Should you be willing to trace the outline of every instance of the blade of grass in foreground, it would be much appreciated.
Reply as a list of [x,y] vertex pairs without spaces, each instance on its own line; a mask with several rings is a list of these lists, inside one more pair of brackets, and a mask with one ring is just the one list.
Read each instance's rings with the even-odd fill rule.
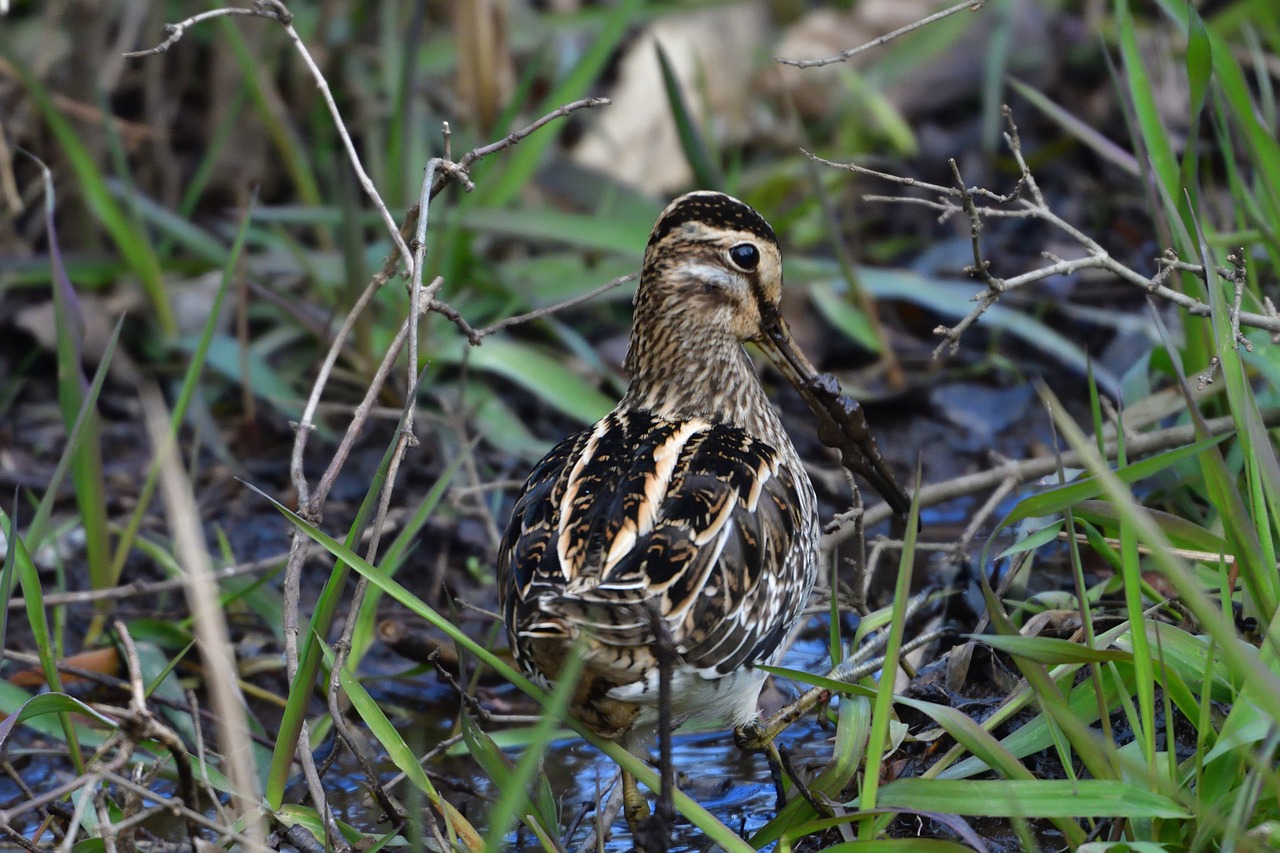
[[523,817],[533,826],[529,813],[543,824],[544,828],[553,832],[557,829],[555,813],[545,814],[527,792],[539,767],[547,746],[559,729],[559,720],[567,715],[570,699],[579,682],[585,657],[585,648],[581,638],[566,659],[566,665],[559,675],[555,688],[543,706],[541,717],[532,732],[532,738],[509,776],[493,780],[500,790],[499,798],[489,813],[490,827],[485,846],[486,853],[496,853],[504,847],[506,834],[519,818]]
[[[913,498],[906,525],[906,535],[901,554],[888,639],[883,656],[884,664],[873,705],[871,727],[866,750],[866,774],[858,799],[859,808],[867,810],[876,808],[879,783],[892,714],[893,689],[899,666],[899,652],[906,619],[906,607],[910,597],[910,588],[919,524],[919,500]],[[872,821],[868,819],[862,822],[861,836],[867,841],[873,836]],[[912,494],[918,496],[920,485],[920,470],[917,468]]]
[[[469,822],[442,798],[418,762],[417,758],[378,704],[345,665],[339,673],[340,682],[352,705],[392,761],[408,779],[424,793],[443,818],[456,839],[469,851],[479,850],[483,845],[479,835]],[[325,644],[324,649],[327,662],[333,664],[333,651]]]
[[924,802],[933,811],[970,816],[1042,818],[1066,818],[1111,816],[1183,819],[1189,814],[1175,802],[1149,789],[1121,781],[1089,779],[1073,780],[939,780],[901,779],[885,786],[880,800],[883,807],[917,808]]
[[[90,394],[81,366],[84,338],[84,323],[74,289],[66,274],[59,247],[54,213],[56,205],[52,174],[43,162],[32,156],[42,173],[44,186],[45,215],[51,270],[50,280],[54,300],[56,342],[58,399],[68,434],[77,423],[81,428],[77,441],[67,452],[75,456],[71,474],[84,535],[91,588],[100,590],[110,585],[107,576],[110,543],[106,515],[106,502],[101,447],[101,431],[97,408],[97,392]],[[95,625],[87,633],[91,642],[97,630]]]
[[[270,807],[278,809],[282,806],[285,789],[321,663],[319,646],[315,639],[326,637],[342,604],[342,597],[349,571],[349,564],[340,560],[334,565],[313,609],[306,636],[300,639],[298,669],[290,686],[285,709],[278,729],[276,745],[268,772],[265,796]],[[379,496],[388,473],[396,445],[394,440],[386,449],[354,520],[348,530],[343,548],[349,551],[360,538],[376,511]],[[460,454],[441,475],[446,481],[452,478],[464,455]],[[402,412],[394,434],[398,436],[404,428],[407,412]],[[414,398],[425,374],[425,369],[419,376],[410,397]]]
[[[245,484],[264,498],[318,544],[363,575],[394,599],[444,633],[512,684],[545,706],[547,695],[509,664],[478,643],[454,624],[382,571],[254,486]],[[754,853],[754,849],[740,837],[683,792],[676,790],[672,792],[676,810],[705,834],[711,842],[736,853]],[[660,781],[652,769],[616,743],[601,739],[572,717],[567,717],[564,722],[594,746],[652,790],[660,790]]]
[[[209,316],[189,360],[183,382],[174,405],[168,433],[169,440],[175,440],[178,431],[185,418],[200,378],[227,291],[242,254],[256,199],[251,199],[246,208],[232,246],[226,257],[221,281],[209,311]],[[134,542],[142,521],[149,507],[157,485],[160,466],[159,453],[151,461],[134,510],[119,540],[109,572],[112,584],[117,581]]]
[[[43,601],[43,593],[39,573],[17,531],[16,521],[11,521],[5,512],[0,508],[0,525],[6,526],[9,532],[7,547],[13,557],[22,590],[30,630],[40,658],[42,670],[49,690],[55,693],[62,693],[62,683],[54,656],[57,646],[53,641]],[[59,719],[77,774],[85,771],[85,762],[73,722],[67,712],[59,712]]]

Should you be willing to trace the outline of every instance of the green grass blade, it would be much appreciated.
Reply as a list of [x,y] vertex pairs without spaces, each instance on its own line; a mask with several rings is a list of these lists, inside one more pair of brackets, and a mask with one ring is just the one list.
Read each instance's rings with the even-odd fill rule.
[[[170,440],[175,440],[179,429],[185,418],[197,388],[230,284],[242,257],[255,202],[252,198],[243,215],[235,238],[229,252],[224,252],[224,262],[222,279],[209,310],[209,316],[188,361],[187,368],[172,413],[168,432]],[[110,566],[109,574],[113,583],[118,579],[135,540],[157,486],[160,464],[160,454],[156,454],[150,464],[133,512],[122,533]]]
[[[40,159],[32,158],[41,170],[44,187],[45,214],[51,271],[50,280],[54,304],[56,344],[58,397],[68,435],[78,428],[75,445],[70,445],[64,455],[70,455],[73,463],[71,470],[77,504],[86,539],[85,545],[91,586],[95,589],[106,588],[110,545],[106,514],[105,487],[101,451],[101,428],[96,406],[101,384],[95,389],[90,388],[81,368],[85,328],[79,302],[62,262],[55,220],[55,194],[51,172]],[[104,375],[104,365],[100,363],[98,373]]]
[[[1150,521],[1160,529],[1176,547],[1200,551],[1216,559],[1219,555],[1230,553],[1230,547],[1226,539],[1200,525],[1181,516],[1156,510],[1143,508],[1144,513]],[[1088,500],[1077,504],[1074,511],[1077,519],[1086,520],[1097,527],[1118,530],[1124,514],[1111,502]]]
[[1064,639],[1044,637],[1001,635],[970,635],[975,639],[991,647],[1026,660],[1048,665],[1071,663],[1094,663],[1112,661],[1131,661],[1132,655],[1128,652],[1116,649],[1095,649]]
[[1178,162],[1171,145],[1169,134],[1163,125],[1153,87],[1138,45],[1136,30],[1128,0],[1115,0],[1115,16],[1123,67],[1124,80],[1135,112],[1141,137],[1156,178],[1164,189],[1165,197],[1174,200],[1174,212],[1179,210],[1183,196]]
[[8,714],[0,724],[0,750],[6,749],[10,734],[17,725],[47,714],[65,715],[73,713],[85,715],[113,729],[117,728],[117,722],[72,696],[59,692],[52,692],[34,696],[24,703],[16,712]]
[[76,460],[75,450],[80,444],[90,418],[96,414],[96,403],[113,357],[123,325],[123,316],[117,323],[90,384],[84,400],[68,433],[66,444],[29,526],[25,538],[32,550],[39,548],[49,533],[48,522],[63,480],[68,470]]
[[[1102,494],[1106,488],[1095,478],[1086,478],[1064,485],[1054,487],[1019,501],[1002,522],[999,529],[1025,519],[1052,515]],[[1203,439],[1187,445],[1157,454],[1146,459],[1117,468],[1113,473],[1120,481],[1129,484],[1151,477],[1224,441],[1229,436],[1225,434]]]
[[532,733],[533,738],[508,776],[493,779],[500,789],[499,798],[489,813],[490,828],[485,847],[486,853],[496,853],[504,847],[505,837],[517,820],[525,815],[532,809],[544,827],[553,830],[558,826],[555,813],[547,813],[536,805],[527,792],[539,767],[548,744],[559,730],[559,721],[566,716],[571,698],[578,684],[585,659],[585,645],[581,638],[567,657],[564,668],[558,675],[555,687],[542,708],[541,716]]
[[679,80],[661,43],[655,41],[655,51],[660,67],[667,100],[685,157],[693,172],[696,185],[703,189],[720,190],[725,187],[724,176],[713,154],[709,148],[688,108]]
[[[883,656],[884,664],[873,705],[871,729],[866,750],[866,775],[858,799],[859,807],[865,810],[876,808],[878,790],[892,712],[893,690],[899,664],[899,652],[906,619],[905,614],[910,595],[916,543],[919,526],[919,501],[913,498],[906,525],[906,534],[901,553],[888,638]],[[917,469],[912,495],[919,495],[920,473]],[[870,823],[865,820],[862,825],[865,838],[871,838]]]
[[[0,533],[4,538],[6,552],[3,566],[0,570],[0,601],[6,604],[0,612],[0,649],[7,649],[7,629],[9,621],[9,610],[7,603],[10,599],[16,574],[17,547],[11,544],[20,536],[17,527],[18,495],[15,490],[14,506],[7,530],[0,529]],[[0,659],[0,671],[3,670],[4,661]]]
[[108,233],[120,254],[140,281],[155,313],[155,319],[163,335],[167,337],[177,332],[176,322],[163,279],[162,268],[146,233],[137,228],[109,191],[105,178],[75,130],[54,104],[48,91],[20,61],[6,53],[6,57],[16,71],[25,88],[52,132],[63,154],[77,176],[85,201],[94,215]]
[[[0,525],[8,528],[9,536],[7,546],[12,554],[23,596],[30,631],[40,659],[42,672],[51,693],[62,693],[62,682],[54,655],[57,647],[52,636],[43,601],[43,591],[39,574],[22,539],[17,535],[16,520],[10,520],[6,513],[0,508]],[[74,724],[67,713],[60,713],[59,718],[63,735],[68,745],[76,771],[83,774],[85,763]]]
[[887,807],[915,809],[927,802],[929,809],[944,813],[971,816],[1043,818],[1066,818],[1111,816],[1183,819],[1190,815],[1177,802],[1148,789],[1122,781],[1089,779],[1075,780],[1040,779],[1030,782],[1023,780],[976,780],[955,781],[902,779],[885,786],[882,804]]

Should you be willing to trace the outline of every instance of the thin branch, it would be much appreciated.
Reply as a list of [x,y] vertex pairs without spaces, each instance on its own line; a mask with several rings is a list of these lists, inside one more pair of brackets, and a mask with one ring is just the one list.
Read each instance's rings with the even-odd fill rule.
[[[238,15],[268,18],[282,24],[288,24],[292,19],[292,14],[282,8],[278,9],[266,3],[255,2],[254,6],[249,8],[228,7],[206,11],[190,17],[178,23],[167,23],[162,26],[167,38],[158,45],[149,49],[127,52],[122,55],[126,58],[137,58],[158,55],[165,52],[180,40],[191,26],[217,17]],[[284,18],[280,17],[283,10]]]
[[635,273],[631,273],[612,280],[588,292],[553,305],[541,308],[496,322],[479,330],[473,331],[474,343],[479,343],[483,338],[512,326],[539,319],[592,299],[602,294],[634,280],[639,276]]
[[[88,590],[43,595],[43,605],[50,606],[80,605],[149,595],[184,588],[189,582],[184,578],[150,582],[136,581],[131,583],[99,590]],[[229,579],[262,572],[281,565],[286,561],[286,554],[271,557],[213,571],[212,578],[216,583]],[[7,608],[11,610],[26,609],[25,598],[15,597],[8,601]]]
[[391,214],[364,168],[326,79],[305,44],[292,25],[293,15],[280,0],[256,0],[251,9],[222,9],[208,12],[166,28],[170,35],[161,45],[140,55],[163,52],[180,39],[186,28],[204,18],[215,17],[214,12],[229,14],[245,14],[274,20],[280,24],[309,71],[329,111],[346,151],[348,159],[364,191],[378,211],[402,258],[408,258],[410,254]]
[[588,97],[561,106],[525,127],[512,133],[500,140],[472,150],[457,162],[457,168],[464,173],[478,160],[514,145],[557,118],[566,117],[577,110],[602,106],[611,105],[612,100],[602,97]]
[[[1007,106],[1004,113],[1008,126],[1004,139],[1021,172],[1013,191],[1003,195],[984,188],[965,186],[954,160],[950,162],[955,186],[946,186],[874,170],[852,163],[836,163],[803,151],[816,162],[929,193],[932,197],[867,195],[864,200],[922,206],[939,212],[939,222],[963,214],[969,219],[974,261],[965,271],[982,280],[987,289],[974,295],[975,307],[953,326],[938,326],[934,332],[943,338],[934,351],[935,359],[945,352],[955,353],[962,334],[1006,293],[1049,278],[1088,269],[1101,269],[1136,287],[1176,305],[1192,316],[1209,316],[1211,305],[1167,286],[1166,281],[1173,271],[1191,272],[1207,282],[1214,274],[1232,283],[1237,291],[1231,314],[1236,343],[1250,346],[1238,329],[1241,324],[1266,330],[1280,343],[1280,318],[1272,304],[1264,301],[1265,314],[1240,311],[1245,279],[1242,250],[1228,258],[1233,265],[1206,271],[1204,266],[1183,262],[1170,250],[1155,260],[1156,272],[1147,277],[1111,257],[1102,245],[1051,210],[1025,160],[1018,131]],[[1064,233],[1084,249],[1084,257],[1065,260],[1048,254],[1049,264],[1007,279],[993,276],[981,249],[982,220],[990,218],[1036,218]]]
[[848,49],[833,56],[821,59],[803,60],[775,57],[776,62],[800,68],[818,67],[845,61],[867,50],[877,47],[925,26],[967,9],[976,12],[984,5],[985,0],[963,0],[953,6],[913,22],[856,47]]
[[[1054,456],[1040,456],[1018,462],[1004,464],[987,470],[924,486],[916,495],[922,509],[1000,486],[1004,481],[1012,479],[1019,483],[1027,483],[1057,471],[1058,459]],[[1183,424],[1165,429],[1133,435],[1125,440],[1125,448],[1130,460],[1153,453],[1187,444],[1196,440],[1196,425]],[[868,527],[883,523],[893,515],[887,504],[880,503],[863,512],[864,523]],[[1206,420],[1207,435],[1220,435],[1235,430],[1235,423],[1230,415]],[[839,529],[828,530],[823,537],[823,549],[830,549],[854,534],[851,527],[843,524]],[[1268,409],[1261,414],[1267,428],[1280,427],[1280,409]],[[1061,463],[1067,467],[1081,467],[1081,461],[1073,451],[1061,454]],[[1117,441],[1111,437],[1105,444],[1105,458],[1114,459],[1117,451]]]

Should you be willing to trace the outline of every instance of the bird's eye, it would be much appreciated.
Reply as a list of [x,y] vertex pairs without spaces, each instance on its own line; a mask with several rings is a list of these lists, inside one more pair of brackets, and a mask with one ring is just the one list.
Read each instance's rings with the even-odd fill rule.
[[759,250],[754,244],[745,242],[733,246],[729,251],[729,258],[736,266],[745,271],[755,270],[758,265],[760,258]]

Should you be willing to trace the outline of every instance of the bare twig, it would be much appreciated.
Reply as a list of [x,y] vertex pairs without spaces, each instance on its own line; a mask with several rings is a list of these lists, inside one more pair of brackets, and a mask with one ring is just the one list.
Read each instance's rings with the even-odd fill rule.
[[[525,127],[510,134],[498,141],[472,150],[457,162],[457,169],[464,174],[478,160],[514,145],[557,118],[566,117],[577,110],[609,105],[612,103],[610,99],[601,97],[588,97],[561,106]],[[433,188],[432,196],[439,192]]]
[[[156,594],[184,588],[188,582],[185,578],[147,582],[139,581],[99,590],[88,590],[43,595],[43,605],[50,606],[80,605]],[[215,583],[225,580],[266,571],[284,564],[287,555],[283,554],[214,571],[211,576]],[[11,610],[25,609],[26,605],[25,598],[15,597],[8,600],[7,607]]]
[[473,343],[477,343],[485,337],[515,325],[542,318],[587,301],[629,282],[633,281],[639,276],[635,272],[614,279],[588,292],[553,305],[541,308],[519,315],[507,318],[473,332],[474,338]]
[[1247,281],[1247,274],[1244,250],[1243,246],[1227,256],[1227,261],[1232,264],[1232,268],[1227,278],[1234,284],[1234,290],[1232,306],[1230,312],[1230,321],[1232,336],[1232,346],[1244,346],[1247,351],[1252,352],[1252,343],[1240,332],[1240,316],[1243,294]]
[[1202,390],[1213,383],[1215,374],[1220,364],[1220,360],[1219,356],[1215,355],[1211,357],[1208,367],[1197,376],[1197,390]]
[[280,0],[256,0],[249,9],[233,8],[213,10],[187,19],[175,25],[165,25],[168,36],[162,44],[150,50],[126,56],[157,54],[165,51],[180,39],[188,27],[202,20],[222,14],[237,14],[268,18],[280,24],[311,74],[333,119],[335,127],[345,147],[348,159],[363,189],[382,217],[385,226],[402,257],[407,259],[410,255],[391,214],[364,168],[325,78],[305,44],[292,25],[293,15]]
[[281,10],[270,4],[255,2],[254,6],[249,8],[231,7],[209,10],[190,17],[178,23],[166,23],[163,27],[167,37],[158,45],[149,49],[125,52],[123,57],[136,58],[157,55],[165,52],[180,40],[191,26],[218,17],[238,15],[260,17],[286,24],[293,18],[289,12],[284,11],[285,18],[281,18]]
[[977,11],[984,5],[985,0],[962,0],[962,2],[899,28],[856,47],[848,49],[830,57],[819,59],[803,60],[775,57],[776,62],[801,68],[817,67],[845,61],[867,50],[877,47],[911,32],[964,10]]
[[212,580],[212,566],[190,482],[179,459],[168,429],[170,417],[157,385],[144,384],[140,395],[146,428],[160,464],[160,489],[177,556],[181,562],[188,580],[186,592],[202,661],[207,671],[206,681],[213,706],[219,718],[218,734],[226,773],[238,793],[232,799],[234,815],[244,819],[251,849],[265,849],[265,833],[257,795],[257,775],[254,768],[243,694],[239,691],[234,649],[230,642],[225,615],[219,606],[217,589]]
[[[1040,456],[1014,463],[1009,463],[984,471],[925,486],[918,491],[917,498],[922,508],[991,489],[1010,479],[1023,484],[1057,471],[1058,459],[1053,456]],[[1129,436],[1124,443],[1130,461],[1142,456],[1186,444],[1196,440],[1196,425],[1184,424],[1165,429]],[[882,503],[867,509],[863,515],[865,526],[870,527],[882,523],[892,516],[890,508]],[[1219,435],[1233,431],[1236,426],[1231,416],[1223,416],[1205,421],[1207,435]],[[822,546],[829,549],[854,534],[849,524],[825,533]],[[1268,429],[1280,426],[1280,409],[1268,409],[1261,414]],[[1061,454],[1061,463],[1067,467],[1080,467],[1081,461],[1073,451]],[[1108,459],[1115,458],[1118,442],[1113,438],[1105,441],[1105,454]]]
[[[943,339],[934,351],[935,359],[945,352],[956,352],[961,335],[1007,292],[1053,277],[1088,269],[1106,270],[1126,282],[1178,306],[1193,316],[1207,316],[1212,312],[1209,304],[1167,286],[1166,281],[1173,271],[1189,272],[1207,281],[1215,274],[1233,283],[1237,289],[1232,311],[1233,333],[1242,325],[1264,329],[1280,342],[1280,316],[1269,302],[1264,302],[1266,314],[1240,311],[1244,275],[1242,251],[1231,256],[1231,266],[1206,271],[1203,266],[1185,263],[1169,250],[1155,260],[1156,272],[1147,277],[1114,259],[1098,242],[1057,215],[1050,209],[1024,158],[1018,131],[1007,106],[1005,142],[1021,171],[1013,191],[1002,195],[983,188],[965,186],[953,160],[951,166],[956,185],[950,187],[881,172],[854,164],[835,163],[805,152],[814,161],[930,193],[933,198],[868,195],[867,200],[923,206],[939,212],[939,222],[961,214],[968,216],[975,262],[965,270],[981,280],[987,288],[973,297],[977,305],[953,327],[939,326],[934,331]],[[1027,218],[1040,220],[1067,235],[1084,249],[1085,256],[1068,260],[1048,255],[1049,264],[1010,278],[995,278],[983,257],[980,242],[982,220],[990,218]],[[1235,342],[1248,344],[1241,334]]]

